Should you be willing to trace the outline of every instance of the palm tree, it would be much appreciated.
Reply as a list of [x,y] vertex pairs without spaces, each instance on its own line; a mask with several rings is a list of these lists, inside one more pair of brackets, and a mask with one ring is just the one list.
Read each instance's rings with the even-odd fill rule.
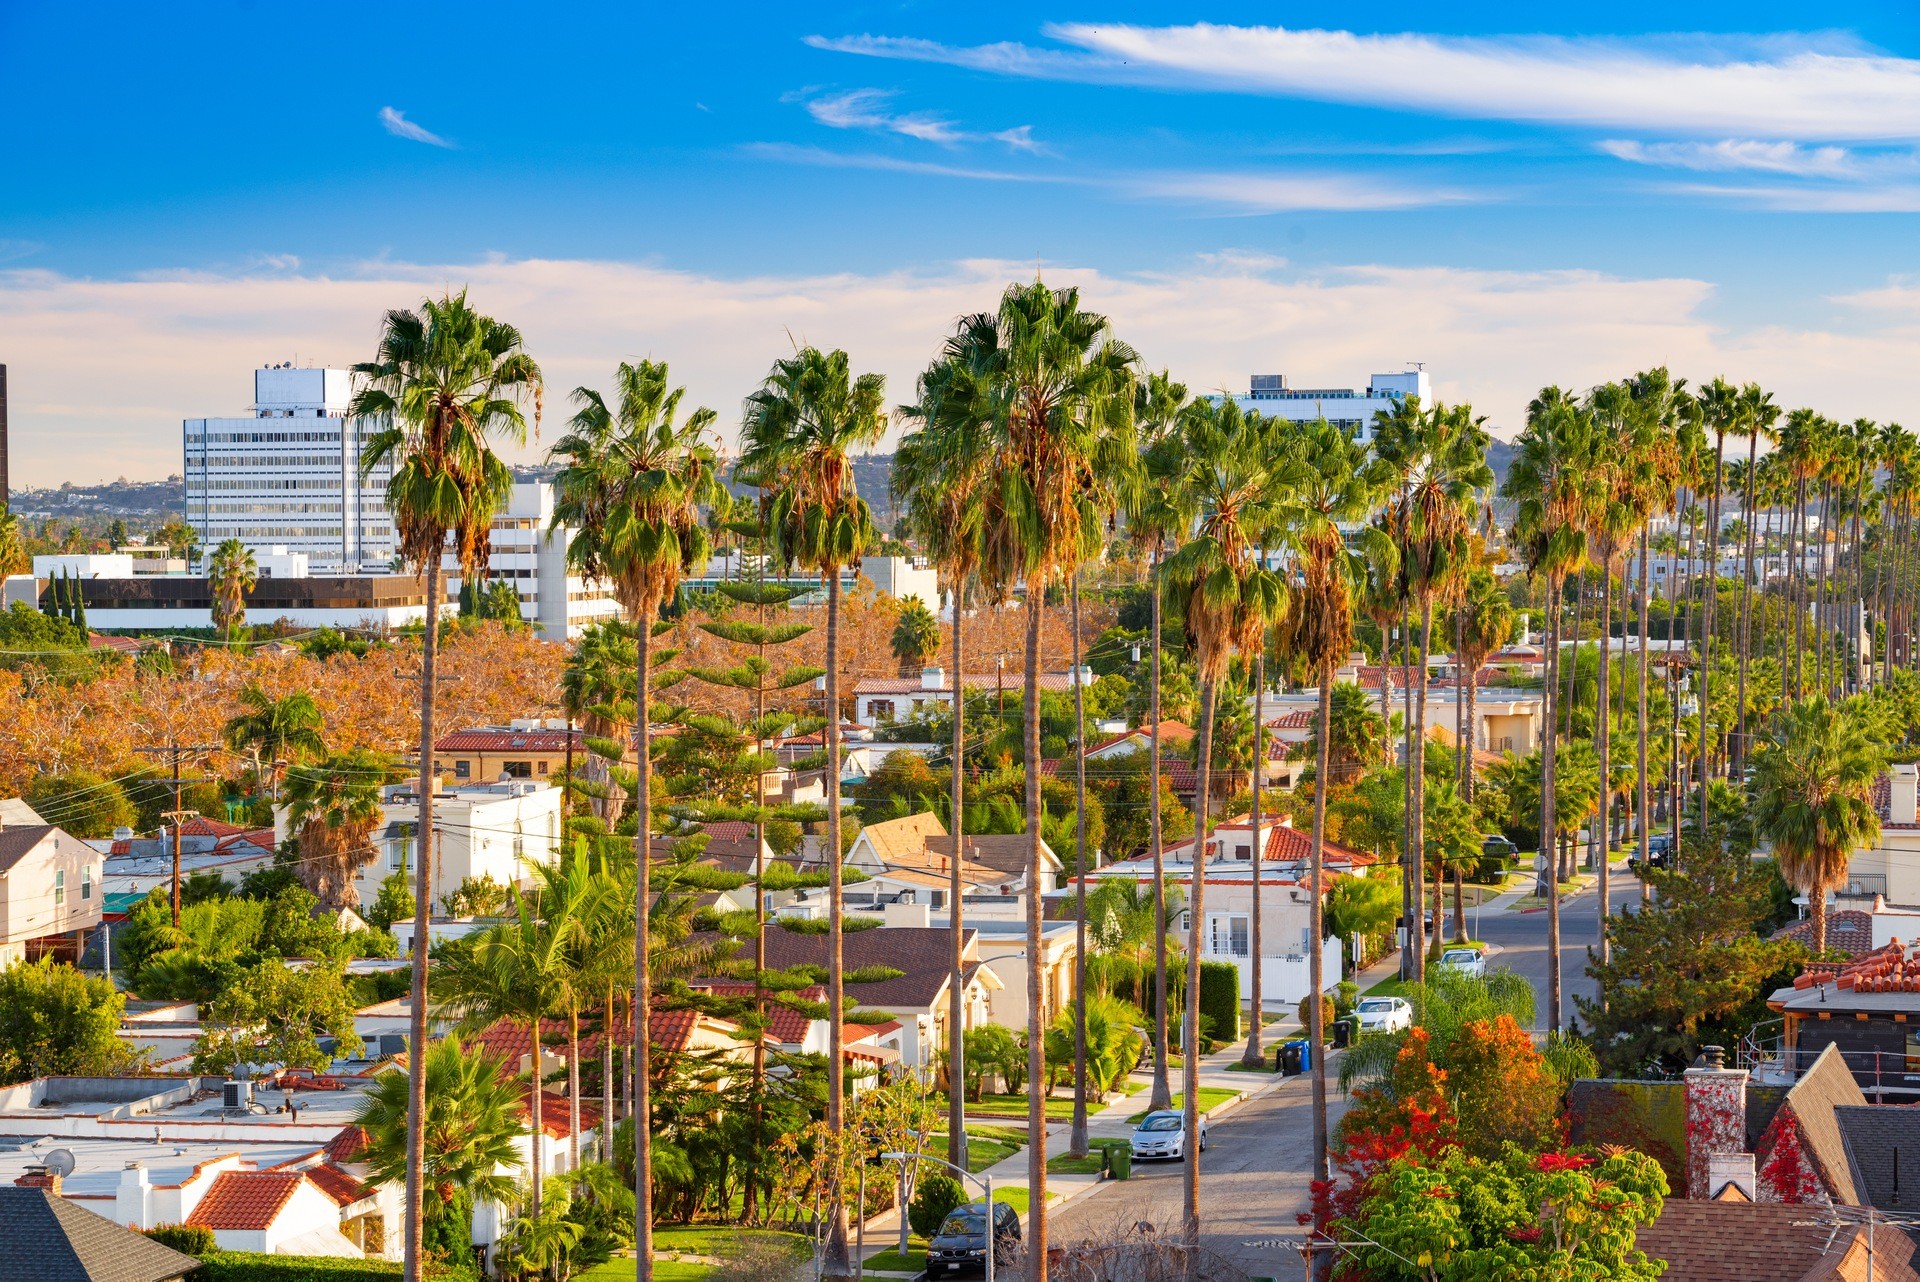
[[[1637,706],[1637,760],[1639,780],[1636,804],[1639,855],[1643,866],[1648,857],[1652,814],[1649,790],[1649,689],[1650,529],[1653,518],[1673,505],[1679,484],[1681,442],[1678,427],[1685,415],[1684,396],[1662,368],[1631,377],[1625,384],[1633,406],[1630,504],[1639,537],[1639,581],[1637,587],[1637,634],[1640,640],[1640,658],[1636,666]],[[1650,883],[1642,882],[1642,902],[1650,898]],[[1663,735],[1662,741],[1671,744],[1671,738]],[[1668,637],[1672,637],[1670,612]]]
[[1153,898],[1157,917],[1154,966],[1154,1059],[1149,1109],[1164,1110],[1171,1106],[1168,1064],[1168,893],[1165,877],[1160,785],[1163,564],[1169,544],[1186,531],[1186,514],[1172,483],[1184,461],[1178,428],[1191,403],[1187,388],[1164,371],[1139,379],[1134,392],[1134,426],[1140,442],[1141,467],[1129,474],[1134,481],[1123,498],[1128,529],[1134,542],[1146,552],[1150,595],[1148,742],[1149,843],[1153,872]]
[[[987,420],[991,499],[983,526],[983,575],[990,584],[1024,584],[1026,604],[1024,695],[1024,748],[1028,845],[1027,948],[1030,956],[1040,956],[1042,911],[1041,763],[1039,689],[1040,635],[1046,586],[1092,554],[1115,497],[1113,482],[1138,463],[1131,432],[1136,354],[1112,336],[1106,317],[1082,310],[1077,289],[1054,290],[1038,282],[1007,287],[996,312],[965,318],[953,341],[967,349],[994,411]],[[1046,1278],[1046,1159],[1044,1098],[1037,1088],[1029,1091],[1029,1182],[1034,1213],[1027,1244],[1034,1282]],[[1042,1082],[1045,1020],[1040,968],[1028,968],[1028,1080]]]
[[[1350,550],[1341,527],[1368,520],[1394,480],[1393,469],[1374,458],[1351,434],[1320,419],[1295,436],[1292,448],[1298,465],[1286,509],[1277,514],[1277,542],[1296,560],[1300,573],[1283,636],[1283,646],[1317,676],[1319,741],[1309,868],[1310,925],[1308,946],[1311,992],[1324,993],[1324,849],[1329,780],[1330,725],[1334,669],[1352,649],[1352,600],[1369,578],[1369,562],[1378,567],[1391,566],[1396,553],[1392,542],[1375,526],[1361,532],[1358,550]],[[1312,1047],[1313,1179],[1328,1179],[1327,1086],[1322,1001],[1309,1001],[1308,1040]],[[1315,1253],[1315,1275],[1324,1277],[1330,1260],[1324,1252]],[[1316,1202],[1314,1230],[1317,1236],[1327,1231],[1320,1202]]]
[[24,533],[18,516],[11,512],[9,503],[0,498],[0,577],[31,572],[32,559],[27,549]]
[[1792,506],[1788,532],[1789,596],[1794,622],[1794,647],[1793,674],[1790,689],[1797,699],[1803,691],[1803,661],[1806,602],[1804,561],[1805,557],[1808,480],[1819,471],[1819,442],[1821,419],[1815,411],[1803,407],[1788,414],[1786,426],[1779,435],[1779,452],[1788,468],[1793,487]]
[[276,698],[267,694],[256,682],[249,682],[237,695],[243,710],[228,720],[223,729],[225,743],[236,752],[247,752],[254,760],[256,779],[264,766],[271,780],[270,796],[277,801],[280,779],[286,767],[325,756],[327,749],[319,731],[325,722],[311,693],[300,689]]
[[633,746],[622,737],[634,722],[633,683],[637,660],[636,628],[612,619],[586,628],[565,661],[561,676],[561,705],[571,721],[579,721],[587,754],[572,769],[566,782],[568,793],[588,796],[594,816],[610,831],[619,823],[626,796],[615,769]]
[[636,812],[634,984],[631,1052],[634,1072],[636,1252],[642,1282],[651,1277],[652,1201],[651,1170],[649,909],[652,902],[650,843],[653,829],[650,707],[654,627],[662,606],[673,597],[685,568],[703,557],[708,540],[698,507],[718,492],[717,458],[706,434],[716,415],[704,407],[679,420],[684,389],[672,387],[665,362],[642,361],[618,366],[612,405],[595,389],[580,387],[572,394],[577,410],[549,457],[563,462],[555,477],[554,525],[574,528],[567,558],[587,577],[610,583],[636,639],[633,710],[637,765],[633,799]]
[[213,599],[212,622],[230,641],[244,623],[246,595],[252,591],[257,581],[258,569],[254,553],[237,538],[228,538],[215,549],[208,562],[208,577]]
[[[1187,992],[1198,994],[1205,918],[1205,857],[1216,698],[1230,659],[1262,647],[1267,627],[1284,617],[1288,596],[1285,580],[1256,557],[1256,548],[1277,530],[1281,507],[1299,481],[1296,462],[1285,453],[1275,425],[1226,398],[1195,404],[1183,424],[1186,463],[1177,483],[1193,516],[1193,535],[1167,562],[1167,576],[1183,615],[1200,682],[1200,710],[1196,741],[1195,855],[1189,894]],[[1199,1002],[1188,1001],[1183,1039],[1184,1097],[1187,1135],[1199,1133]],[[1186,1176],[1186,1226],[1189,1240],[1197,1246],[1199,1227],[1199,1156],[1189,1154]],[[1253,853],[1255,911],[1262,896],[1261,842],[1255,829]],[[1262,1018],[1262,998],[1254,991],[1253,1019]]]
[[1489,656],[1509,644],[1514,634],[1515,614],[1508,594],[1485,566],[1476,566],[1470,574],[1462,599],[1456,607],[1461,621],[1458,666],[1463,686],[1467,731],[1469,738],[1465,769],[1461,777],[1462,796],[1471,804],[1475,774],[1472,763],[1473,740],[1477,735],[1477,674]]
[[[352,367],[360,386],[350,403],[349,416],[369,421],[375,430],[362,451],[363,474],[391,467],[385,502],[394,520],[401,556],[424,576],[428,621],[423,633],[420,702],[418,861],[415,871],[415,940],[409,1042],[416,1054],[427,1044],[427,949],[431,897],[434,713],[439,611],[443,595],[441,564],[450,533],[463,579],[474,579],[484,559],[493,515],[510,491],[513,476],[492,448],[493,437],[524,441],[525,423],[519,403],[530,394],[538,426],[543,385],[537,364],[524,352],[518,330],[472,311],[463,292],[424,302],[419,312],[397,309],[386,314],[376,359]],[[422,1282],[420,1247],[422,1181],[417,1137],[409,1168],[404,1282]],[[425,1078],[412,1078],[412,1117],[426,1116]]]
[[1826,952],[1826,896],[1831,888],[1845,883],[1851,853],[1878,841],[1881,824],[1870,795],[1875,782],[1886,768],[1886,751],[1871,737],[1854,703],[1835,704],[1819,696],[1781,709],[1771,735],[1755,756],[1751,788],[1754,831],[1770,841],[1784,877],[1808,897],[1813,925],[1815,955]]
[[947,897],[950,934],[948,1033],[948,1162],[966,1166],[965,1095],[965,936],[961,852],[964,847],[964,800],[966,717],[962,637],[968,586],[979,570],[985,495],[984,419],[990,412],[967,351],[949,343],[919,380],[917,403],[901,409],[901,417],[918,425],[900,438],[891,477],[894,495],[905,502],[908,523],[947,580],[953,612],[952,643],[953,716],[950,755],[950,825],[954,857],[950,864]]
[[[850,454],[878,442],[886,427],[882,375],[854,375],[845,351],[826,353],[810,346],[775,363],[763,385],[746,399],[739,475],[773,494],[768,517],[781,558],[819,571],[826,587],[824,706],[827,753],[827,860],[829,876],[828,1127],[837,1134],[844,1126],[844,1099],[842,927],[840,773],[839,631],[843,568],[853,564],[878,537],[869,507],[855,489]],[[836,1177],[830,1192],[830,1238],[825,1275],[838,1278],[847,1272],[843,1192]]]
[[372,861],[377,852],[370,838],[383,819],[382,796],[384,786],[399,773],[393,760],[385,755],[364,748],[329,756],[317,764],[293,766],[288,775],[286,825],[298,844],[300,881],[329,909],[361,907],[353,883],[358,871]]
[[585,876],[552,878],[557,895],[510,893],[514,916],[474,936],[471,948],[455,954],[436,971],[435,986],[440,1005],[455,1015],[461,1032],[475,1034],[502,1020],[524,1023],[528,1029],[533,1062],[528,1104],[534,1158],[531,1175],[531,1204],[536,1216],[540,1210],[544,1174],[543,1085],[540,1072],[542,1019],[565,1012],[576,992],[577,961],[591,947],[590,921],[599,911],[607,883]]
[[1741,410],[1737,427],[1748,440],[1748,457],[1744,475],[1743,519],[1746,526],[1738,651],[1736,757],[1733,763],[1734,778],[1743,778],[1749,752],[1747,724],[1747,682],[1752,645],[1751,620],[1757,516],[1755,502],[1760,471],[1758,445],[1762,436],[1771,441],[1780,413],[1771,396],[1756,383],[1748,383],[1741,389]]
[[[1434,603],[1471,561],[1471,510],[1482,494],[1492,488],[1494,477],[1485,460],[1489,435],[1467,405],[1420,407],[1417,398],[1408,398],[1376,416],[1375,454],[1401,478],[1390,521],[1400,541],[1400,574],[1408,594],[1419,605],[1421,633],[1414,708],[1409,711],[1414,749],[1408,765],[1413,791],[1409,820],[1409,858],[1425,869],[1424,829],[1426,705]],[[1415,926],[1411,949],[1419,950],[1421,927]],[[1415,961],[1415,978],[1423,978],[1423,963]]]
[[1596,462],[1603,442],[1590,412],[1574,404],[1559,388],[1549,386],[1529,405],[1528,422],[1517,442],[1517,453],[1507,475],[1505,494],[1516,506],[1513,542],[1532,573],[1544,577],[1549,602],[1543,756],[1545,803],[1542,810],[1540,851],[1544,867],[1540,892],[1547,900],[1550,966],[1548,1028],[1560,1029],[1561,993],[1556,824],[1553,812],[1553,780],[1558,731],[1556,704],[1559,681],[1561,593],[1566,577],[1584,565],[1587,554],[1587,520],[1599,490]]
[[[411,1058],[405,1071],[379,1074],[363,1098],[355,1122],[367,1133],[367,1146],[361,1158],[371,1168],[374,1184],[402,1183],[416,1167],[434,1194],[428,1203],[437,1219],[463,1191],[472,1198],[506,1203],[516,1197],[519,1188],[512,1173],[524,1164],[516,1141],[526,1132],[517,1082],[499,1059],[478,1049],[468,1050],[456,1036],[447,1036],[428,1045],[418,1073]],[[423,1114],[412,1111],[412,1079],[417,1076],[426,1088],[427,1107]],[[469,1227],[462,1225],[457,1233],[464,1241]]]
[[1920,445],[1914,434],[1894,423],[1882,428],[1879,443],[1879,464],[1887,473],[1883,491],[1881,522],[1883,532],[1879,551],[1880,609],[1885,631],[1884,680],[1892,680],[1894,641],[1901,597],[1900,585],[1907,561],[1904,555],[1906,531],[1910,525],[1916,461],[1920,458]]
[[891,636],[891,651],[900,664],[903,675],[918,675],[928,660],[938,652],[940,638],[938,621],[925,603],[916,595],[906,599]]

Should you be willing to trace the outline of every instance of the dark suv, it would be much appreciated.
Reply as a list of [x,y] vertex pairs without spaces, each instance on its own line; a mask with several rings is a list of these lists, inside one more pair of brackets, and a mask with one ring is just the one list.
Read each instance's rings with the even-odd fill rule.
[[[985,1270],[986,1235],[985,1228],[986,1206],[980,1201],[950,1211],[931,1242],[927,1254],[927,1275],[929,1279]],[[1002,1201],[993,1205],[994,1236],[997,1246],[996,1269],[1010,1257],[1010,1244],[1021,1241],[1019,1217],[1012,1207]]]

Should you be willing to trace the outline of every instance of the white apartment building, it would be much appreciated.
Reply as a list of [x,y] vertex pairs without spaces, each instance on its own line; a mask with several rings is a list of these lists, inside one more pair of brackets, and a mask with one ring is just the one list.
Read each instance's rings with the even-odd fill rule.
[[[560,850],[562,791],[542,781],[505,779],[494,782],[463,785],[437,791],[434,802],[435,840],[432,895],[436,907],[468,877],[490,877],[501,885],[525,886],[533,879],[532,864],[553,864]],[[383,822],[372,839],[380,854],[357,872],[355,884],[362,905],[370,905],[377,899],[381,882],[394,872],[411,872],[418,847],[419,794],[414,783],[388,785],[383,794]],[[285,808],[276,812],[277,839],[285,839]]]
[[[506,508],[495,517],[490,532],[489,579],[512,582],[520,598],[522,618],[545,640],[564,642],[578,637],[586,626],[619,617],[621,612],[610,582],[585,579],[569,567],[566,556],[574,533],[568,528],[553,528],[555,494],[549,482],[516,482]],[[450,594],[457,598],[462,585],[457,559],[450,549],[444,562]]]
[[351,394],[349,372],[341,368],[292,368],[291,363],[256,369],[253,411],[247,416],[188,419],[183,422],[185,521],[197,531],[204,551],[232,537],[258,552],[277,547],[307,554],[317,566],[385,567],[396,553],[393,524],[383,500],[391,469],[385,465],[363,478],[360,458],[373,427],[346,416]]
[[1366,445],[1372,442],[1375,413],[1388,411],[1408,397],[1418,397],[1423,406],[1433,403],[1431,381],[1425,368],[1402,372],[1373,374],[1366,389],[1316,388],[1290,388],[1284,374],[1251,374],[1248,393],[1232,397],[1244,411],[1257,411],[1266,417],[1311,422],[1323,416],[1334,425],[1358,429],[1358,439]]

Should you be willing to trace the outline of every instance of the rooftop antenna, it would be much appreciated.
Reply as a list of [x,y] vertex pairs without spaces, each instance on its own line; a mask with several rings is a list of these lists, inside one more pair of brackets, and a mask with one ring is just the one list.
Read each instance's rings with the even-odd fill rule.
[[1413,366],[1416,371],[1424,371],[1425,361],[1411,361],[1406,362]]

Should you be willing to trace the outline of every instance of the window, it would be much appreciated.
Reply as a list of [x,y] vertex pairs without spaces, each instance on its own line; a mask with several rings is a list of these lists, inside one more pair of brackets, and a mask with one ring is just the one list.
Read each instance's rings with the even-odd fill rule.
[[548,773],[548,768],[549,762],[542,760],[537,763],[537,773],[544,776]]
[[1250,956],[1249,916],[1228,914],[1209,916],[1210,940],[1210,952],[1216,955],[1241,957]]
[[471,778],[472,765],[470,761],[463,759],[455,761],[455,777],[459,780],[467,780]]
[[65,901],[65,870],[56,870],[54,877],[53,903],[56,908],[63,906]]
[[518,779],[527,779],[532,777],[533,772],[531,761],[506,761],[502,763],[502,773],[508,777]]
[[82,867],[81,878],[81,900],[85,902],[91,899],[92,886],[91,865]]
[[414,843],[411,835],[387,842],[388,865],[390,872],[408,872]]
[[895,717],[895,703],[891,700],[876,699],[869,701],[868,707],[869,717],[883,721],[892,721]]

